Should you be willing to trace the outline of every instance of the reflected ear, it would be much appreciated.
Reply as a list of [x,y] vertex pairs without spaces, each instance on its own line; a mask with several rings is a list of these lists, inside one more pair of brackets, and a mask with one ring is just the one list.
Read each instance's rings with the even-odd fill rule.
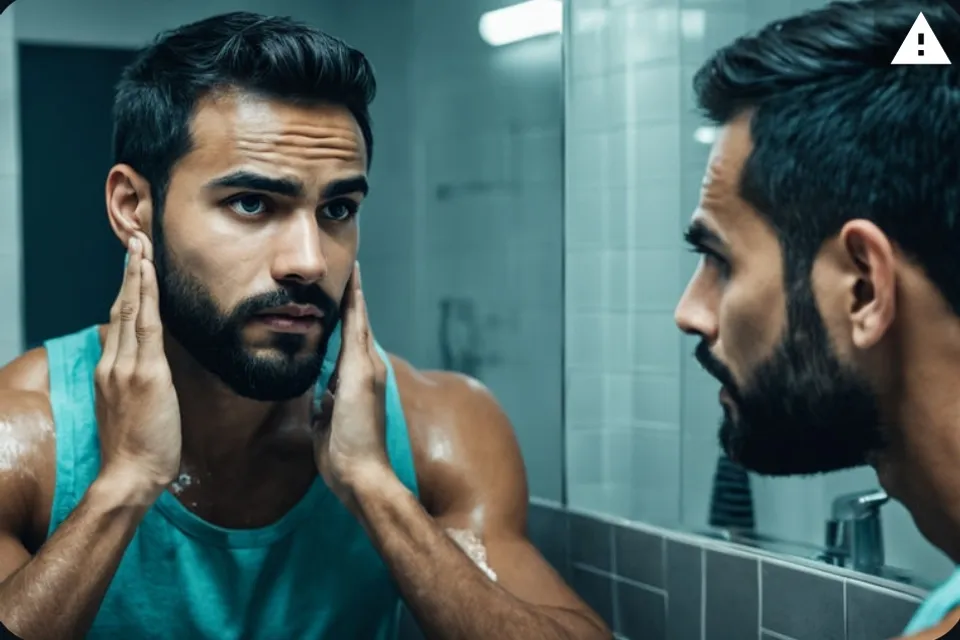
[[853,342],[859,349],[868,349],[880,341],[894,321],[896,310],[896,255],[893,247],[886,235],[874,223],[859,219],[848,222],[840,231],[840,242],[855,273],[849,308]]
[[149,183],[130,166],[121,164],[111,168],[106,181],[106,205],[109,222],[119,240],[126,247],[131,237],[138,232],[152,239],[151,230],[153,206]]

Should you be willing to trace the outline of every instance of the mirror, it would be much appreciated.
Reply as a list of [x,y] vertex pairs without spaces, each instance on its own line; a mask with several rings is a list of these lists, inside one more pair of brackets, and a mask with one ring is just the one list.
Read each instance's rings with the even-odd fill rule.
[[[566,487],[569,506],[767,548],[919,584],[937,584],[954,570],[951,562],[921,536],[904,506],[886,499],[871,468],[864,468],[812,477],[771,478],[745,472],[722,455],[717,436],[722,412],[718,398],[719,384],[692,358],[699,339],[681,335],[674,321],[674,309],[700,258],[688,252],[681,236],[697,206],[707,159],[717,131],[695,112],[692,76],[715,50],[771,21],[827,4],[819,1],[751,0],[704,3],[640,3],[588,0],[568,2],[565,79],[567,86],[565,204],[566,268]],[[871,551],[854,558],[848,553],[855,538]]]

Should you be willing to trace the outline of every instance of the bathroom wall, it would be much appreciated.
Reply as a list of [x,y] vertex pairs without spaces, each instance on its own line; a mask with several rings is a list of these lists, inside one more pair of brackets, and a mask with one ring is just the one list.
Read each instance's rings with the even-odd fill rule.
[[21,323],[21,255],[19,239],[20,235],[20,179],[19,128],[17,90],[17,51],[14,35],[14,8],[10,7],[0,15],[0,307],[3,311],[0,315],[0,362],[5,362],[19,352],[23,334]]
[[621,639],[640,640],[875,640],[899,636],[924,594],[920,591],[881,581],[865,581],[856,573],[823,570],[814,563],[786,563],[777,558],[652,527],[639,526],[616,518],[603,518],[585,512],[567,511],[556,505],[541,503],[532,505],[528,529],[532,539],[552,563],[568,576],[574,589],[606,619]]
[[[566,296],[566,368],[567,488],[570,505],[641,521],[697,529],[706,527],[712,477],[717,464],[718,386],[691,357],[697,340],[681,336],[671,319],[674,307],[696,265],[696,256],[686,251],[680,235],[696,205],[711,137],[696,113],[691,81],[694,73],[714,50],[774,19],[826,4],[824,0],[569,0],[566,46]],[[878,486],[872,470],[864,469],[817,478],[752,478],[757,526],[761,533],[821,545],[830,503],[836,495]],[[883,508],[888,563],[937,581],[949,574],[952,564],[920,536],[903,506],[891,503]]]
[[[514,423],[527,465],[531,494],[560,501],[562,494],[562,259],[562,159],[561,134],[563,109],[560,36],[549,36],[495,48],[483,42],[478,33],[478,20],[484,12],[514,3],[510,0],[471,0],[452,3],[441,0],[414,0],[414,49],[412,69],[414,100],[415,225],[418,232],[416,269],[419,364],[431,367],[441,366],[439,309],[442,300],[465,300],[474,317],[455,324],[460,333],[449,337],[479,354],[478,377],[492,390]],[[470,346],[471,329],[477,342]]]

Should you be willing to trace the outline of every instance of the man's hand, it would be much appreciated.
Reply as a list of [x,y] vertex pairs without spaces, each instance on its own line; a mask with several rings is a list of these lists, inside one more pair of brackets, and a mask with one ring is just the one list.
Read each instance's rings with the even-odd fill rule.
[[314,419],[315,456],[318,469],[331,490],[349,507],[353,507],[356,482],[370,470],[379,473],[390,468],[385,443],[385,405],[386,367],[377,350],[368,317],[361,285],[359,266],[355,265],[343,302],[342,344],[335,372]]
[[181,439],[179,406],[163,344],[163,334],[158,305],[158,286],[149,239],[138,235],[130,239],[129,258],[120,292],[112,308],[101,359],[96,368],[96,406],[103,461],[101,477],[120,477],[122,482],[135,482],[155,498],[175,479],[179,471]]

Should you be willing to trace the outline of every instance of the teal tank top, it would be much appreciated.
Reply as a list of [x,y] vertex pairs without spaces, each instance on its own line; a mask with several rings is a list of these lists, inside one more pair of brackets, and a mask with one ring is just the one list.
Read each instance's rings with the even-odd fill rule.
[[[401,601],[389,572],[360,525],[318,476],[304,498],[276,523],[260,529],[234,530],[211,525],[186,509],[173,495],[166,491],[145,516],[126,551],[88,636],[92,639],[338,640],[395,638]],[[50,395],[56,430],[56,485],[49,529],[51,535],[73,510],[99,471],[100,459],[94,401],[94,370],[102,351],[96,326],[46,342],[50,375]],[[378,347],[389,372],[386,399],[386,433],[389,458],[401,482],[417,494],[414,464],[395,376],[384,351]],[[332,337],[317,389],[326,388],[340,344],[339,330]]]
[[942,584],[930,593],[926,600],[918,608],[905,630],[903,635],[912,635],[933,627],[941,623],[948,613],[960,606],[960,568]]

